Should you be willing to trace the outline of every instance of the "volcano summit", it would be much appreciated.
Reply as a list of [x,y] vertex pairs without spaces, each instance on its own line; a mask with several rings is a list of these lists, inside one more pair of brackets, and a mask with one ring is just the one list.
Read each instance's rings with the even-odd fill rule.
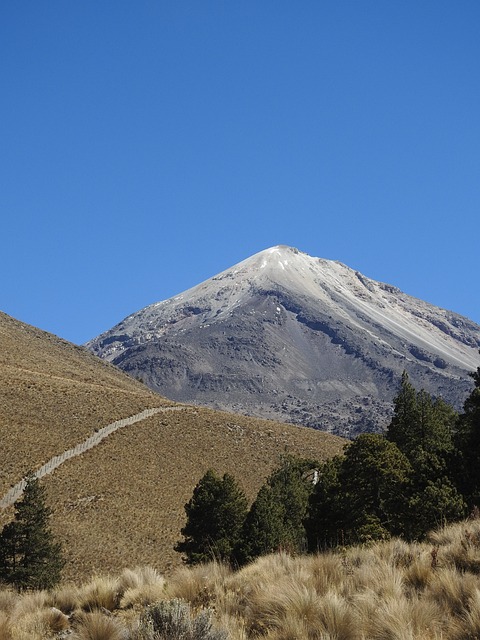
[[393,286],[374,281],[339,262],[312,257],[288,246],[277,246],[263,251],[177,296],[151,305],[135,313],[87,344],[94,353],[144,381],[148,386],[171,399],[245,414],[297,423],[349,436],[365,431],[380,430],[386,425],[402,371],[407,370],[414,385],[446,400],[459,409],[472,386],[468,373],[479,366],[480,326],[464,317],[409,296]]

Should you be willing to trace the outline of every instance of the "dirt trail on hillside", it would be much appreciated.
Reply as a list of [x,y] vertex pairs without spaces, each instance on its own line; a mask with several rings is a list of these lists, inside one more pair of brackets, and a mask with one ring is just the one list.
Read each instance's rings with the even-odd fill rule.
[[[144,410],[137,414],[114,422],[98,430],[96,433],[74,447],[66,451],[59,455],[53,457],[33,474],[36,478],[40,478],[52,472],[58,467],[66,461],[81,454],[97,445],[112,433],[123,427],[129,426],[154,415],[163,412],[184,410],[189,407],[183,405],[159,407]],[[7,508],[20,498],[26,485],[25,479],[23,479],[13,486],[0,500],[0,508]]]

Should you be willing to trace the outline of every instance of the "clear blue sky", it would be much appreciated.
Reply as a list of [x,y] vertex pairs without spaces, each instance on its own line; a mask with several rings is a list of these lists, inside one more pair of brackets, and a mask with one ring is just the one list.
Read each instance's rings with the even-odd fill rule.
[[1,311],[80,344],[146,305],[175,295],[260,250],[280,243],[295,246],[311,255],[339,260],[372,278],[393,284],[410,294],[480,321],[479,276],[480,194],[480,1],[428,0],[245,0],[241,2],[218,0],[84,0],[80,1],[25,0],[0,3],[0,113]]

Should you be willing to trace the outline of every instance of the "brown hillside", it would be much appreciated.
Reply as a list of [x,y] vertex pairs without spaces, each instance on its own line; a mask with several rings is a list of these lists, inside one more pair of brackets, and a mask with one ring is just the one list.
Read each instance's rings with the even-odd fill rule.
[[[52,528],[64,545],[67,560],[66,577],[85,577],[96,571],[118,571],[126,565],[151,564],[165,572],[181,560],[172,549],[184,520],[183,506],[191,495],[193,488],[208,467],[234,474],[251,499],[283,452],[323,459],[341,451],[344,441],[319,431],[198,408],[178,405],[178,409],[166,411],[115,432],[94,448],[66,462],[42,481],[46,486],[53,511]],[[74,446],[115,420],[133,415],[148,407],[175,407],[172,403],[149,391],[142,385],[78,347],[0,314],[0,434],[2,444],[0,466],[0,497],[30,469],[36,470],[51,458]],[[12,516],[13,508],[0,512],[0,524]]]
[[102,362],[81,348],[0,313],[0,435],[1,439],[0,468],[0,497],[30,469],[36,469],[53,456],[75,445],[98,429],[117,419],[135,414],[145,408],[171,403],[154,394],[119,370]]

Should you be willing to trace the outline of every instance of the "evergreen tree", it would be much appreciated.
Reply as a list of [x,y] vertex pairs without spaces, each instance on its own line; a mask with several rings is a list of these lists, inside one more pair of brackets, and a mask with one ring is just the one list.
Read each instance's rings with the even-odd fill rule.
[[28,474],[22,498],[15,503],[15,513],[14,520],[5,526],[0,536],[0,580],[6,583],[14,585],[17,589],[43,589],[50,588],[59,582],[61,571],[64,565],[61,550],[61,545],[55,541],[48,525],[50,510],[46,505],[45,491],[33,474]]
[[335,457],[323,463],[319,470],[317,483],[310,494],[306,517],[304,521],[309,552],[315,552],[327,548],[339,546],[345,544],[342,499],[340,480],[340,471],[343,459],[340,455]]
[[400,532],[403,507],[403,497],[408,481],[410,466],[406,458],[394,443],[377,434],[362,434],[346,448],[345,457],[334,459],[325,464],[321,471],[319,480],[311,497],[306,524],[310,550],[337,545],[361,543],[375,539],[383,539]]
[[449,522],[462,519],[465,515],[465,503],[463,498],[449,478],[445,476],[441,476],[435,479],[427,481],[419,485],[413,485],[414,489],[410,494],[404,520],[404,536],[409,539],[421,539],[432,529]]
[[465,512],[465,503],[452,481],[451,462],[454,449],[453,437],[456,414],[452,407],[440,399],[435,400],[424,390],[417,392],[409,382],[408,375],[404,372],[399,393],[394,401],[394,415],[387,431],[387,438],[398,445],[399,449],[405,454],[412,468],[403,517],[403,534],[411,539],[420,538],[432,528],[443,522],[461,518]]
[[398,394],[394,400],[394,415],[386,432],[387,439],[395,443],[398,447],[408,458],[412,464],[416,464],[415,457],[419,457],[418,463],[427,463],[425,453],[429,454],[429,464],[439,472],[446,469],[448,460],[453,450],[453,436],[456,414],[452,407],[440,399],[435,400],[424,390],[417,392],[409,381],[408,375],[405,371],[402,376],[401,386]]
[[[426,391],[415,391],[404,371],[399,392],[394,402],[394,415],[385,437],[374,434],[363,434],[345,448],[345,456],[328,461],[321,470],[319,480],[310,499],[306,528],[310,550],[343,544],[349,544],[384,538],[390,535],[403,535],[409,538],[420,538],[431,528],[441,523],[461,518],[465,512],[465,504],[451,477],[454,426],[456,419],[455,411],[441,399],[434,401]],[[480,391],[474,400],[467,404],[474,407],[473,415],[480,417]],[[470,469],[478,468],[480,461],[480,445],[476,457],[472,454]],[[463,436],[473,433],[467,423]],[[480,369],[475,380],[480,384]],[[480,444],[480,427],[477,432]],[[480,498],[480,480],[478,494]]]
[[235,560],[240,565],[246,564],[258,557],[278,550],[284,541],[284,507],[275,495],[270,485],[266,483],[260,489],[255,500],[251,506],[244,523],[239,543],[235,551]]
[[342,503],[344,524],[349,538],[352,542],[362,542],[373,539],[381,539],[401,533],[403,520],[402,515],[405,503],[404,496],[408,486],[411,467],[406,457],[394,443],[388,441],[384,436],[377,434],[362,434],[347,447],[340,471],[339,478],[343,499]]
[[279,468],[274,471],[267,480],[267,484],[271,487],[273,497],[280,506],[282,513],[282,535],[278,545],[292,552],[302,552],[306,550],[307,544],[304,523],[307,511],[309,496],[313,489],[312,483],[303,478],[304,474],[313,468],[318,467],[318,463],[314,461],[295,457],[290,455],[284,455]]
[[215,558],[224,561],[232,560],[233,549],[238,545],[241,529],[247,513],[247,501],[245,495],[231,475],[226,474],[220,479],[211,468],[204,475],[194,489],[192,497],[185,506],[187,521],[181,532],[184,539],[176,544],[175,550],[184,554],[186,564],[193,564],[210,561]]
[[394,415],[388,428],[386,436],[388,440],[395,443],[402,452],[406,454],[414,448],[418,442],[418,430],[419,414],[416,391],[410,382],[408,374],[405,370],[402,375],[400,388],[397,395],[394,399]]
[[248,513],[242,532],[241,540],[236,552],[236,559],[240,565],[263,554],[282,549],[295,553],[306,551],[306,535],[304,523],[308,505],[308,499],[313,487],[312,483],[303,477],[306,471],[319,466],[314,462],[287,455],[283,457],[279,467],[274,470],[260,490]]
[[464,405],[464,411],[459,417],[455,442],[457,450],[456,467],[456,477],[461,490],[465,496],[469,508],[480,507],[480,476],[479,472],[480,466],[480,366],[475,373],[470,374],[474,381],[475,385]]

